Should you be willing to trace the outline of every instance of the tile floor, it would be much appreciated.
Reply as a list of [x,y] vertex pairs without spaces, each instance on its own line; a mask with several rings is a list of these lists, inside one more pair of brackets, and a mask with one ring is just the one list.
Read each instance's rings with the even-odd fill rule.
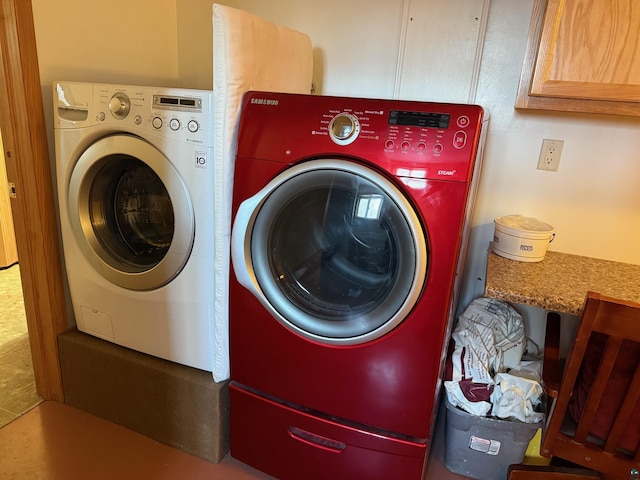
[[24,307],[21,284],[19,264],[16,264],[8,268],[0,270],[0,426],[5,425],[42,400],[36,393]]

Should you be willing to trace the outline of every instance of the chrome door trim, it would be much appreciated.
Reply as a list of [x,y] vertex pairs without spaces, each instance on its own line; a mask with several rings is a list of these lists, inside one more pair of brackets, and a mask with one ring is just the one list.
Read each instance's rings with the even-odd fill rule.
[[[304,337],[321,343],[333,345],[354,345],[364,343],[383,336],[395,328],[405,319],[419,299],[426,281],[428,257],[426,234],[413,206],[402,192],[389,180],[371,168],[354,162],[336,159],[318,159],[297,164],[278,175],[256,194],[241,203],[235,217],[232,230],[231,249],[231,257],[236,277],[239,283],[251,292],[277,321]],[[294,307],[282,313],[269,301],[268,295],[278,295],[271,287],[268,294],[258,282],[251,249],[252,235],[258,233],[253,231],[260,210],[275,190],[294,177],[316,170],[336,170],[360,176],[370,181],[385,192],[393,200],[405,219],[412,236],[415,250],[414,269],[410,288],[399,308],[391,314],[386,322],[376,329],[360,335],[349,337],[330,337],[317,335],[299,327],[286,318],[295,315],[306,315],[306,313]]]
[[[116,285],[127,289],[144,291],[158,288],[168,283],[179,274],[190,256],[195,236],[195,219],[193,207],[188,190],[179,173],[165,155],[152,145],[141,138],[126,134],[116,134],[99,139],[88,147],[80,156],[74,167],[68,183],[68,213],[73,233],[83,255],[98,273]],[[169,194],[174,211],[174,231],[172,241],[166,254],[158,264],[146,270],[137,269],[117,261],[103,246],[95,233],[90,215],[90,197],[92,184],[101,170],[113,155],[123,155],[140,160],[153,170],[160,179]]]

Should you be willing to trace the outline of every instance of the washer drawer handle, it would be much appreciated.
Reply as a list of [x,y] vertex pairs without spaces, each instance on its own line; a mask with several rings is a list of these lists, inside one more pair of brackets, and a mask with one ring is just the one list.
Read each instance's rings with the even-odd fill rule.
[[325,450],[336,453],[341,453],[347,448],[345,443],[330,439],[304,430],[294,426],[290,426],[288,430],[289,435],[294,439],[309,445]]

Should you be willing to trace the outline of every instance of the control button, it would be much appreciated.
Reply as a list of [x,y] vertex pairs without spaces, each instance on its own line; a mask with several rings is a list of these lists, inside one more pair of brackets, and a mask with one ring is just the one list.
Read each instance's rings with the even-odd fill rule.
[[410,145],[408,141],[403,141],[401,144],[401,149],[405,151],[409,149]]
[[152,120],[152,125],[155,129],[159,129],[162,127],[163,123],[161,118],[159,117],[154,117]]
[[128,96],[123,92],[118,92],[111,97],[108,105],[111,113],[116,119],[122,119],[126,118],[129,113],[130,109],[130,100]]
[[187,126],[189,131],[192,133],[194,133],[198,131],[199,129],[199,125],[197,121],[193,120],[192,120],[190,121],[189,121]]
[[456,124],[461,128],[465,128],[469,125],[470,121],[468,117],[464,115],[458,118]]
[[457,131],[454,135],[453,144],[454,148],[458,149],[462,149],[466,144],[467,140],[467,135],[465,132],[461,131]]
[[419,152],[424,152],[426,150],[426,146],[425,142],[419,142],[416,147]]
[[443,150],[443,145],[439,143],[435,143],[433,147],[433,152],[436,154],[440,154]]
[[177,131],[180,127],[181,125],[179,120],[175,118],[173,118],[170,120],[169,127],[172,129],[170,130]]
[[390,139],[385,142],[385,149],[392,150],[394,146],[394,144],[393,140],[390,140]]
[[104,121],[106,117],[104,112],[99,112],[97,116],[97,119],[100,121]]
[[140,115],[136,115],[134,119],[134,121],[136,125],[140,125],[142,122],[142,117]]
[[358,136],[360,131],[360,124],[358,118],[349,113],[342,113],[335,116],[331,121],[329,125],[329,135],[334,142],[339,145],[348,145],[354,142]]

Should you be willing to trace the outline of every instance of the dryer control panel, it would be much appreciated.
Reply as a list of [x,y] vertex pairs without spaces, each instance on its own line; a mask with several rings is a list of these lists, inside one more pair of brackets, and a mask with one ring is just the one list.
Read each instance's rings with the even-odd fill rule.
[[240,125],[241,134],[257,138],[256,142],[239,145],[238,156],[267,159],[278,162],[293,163],[306,159],[334,156],[352,158],[375,165],[399,177],[419,179],[437,179],[466,182],[471,179],[475,163],[482,146],[483,125],[487,118],[482,107],[477,105],[322,96],[263,92],[250,92],[245,95]]
[[102,84],[59,82],[53,82],[54,100],[57,106],[54,121],[56,128],[78,128],[100,124],[120,128],[142,129],[173,140],[208,146],[213,145],[212,130],[213,121],[212,98],[212,91],[202,90]]

